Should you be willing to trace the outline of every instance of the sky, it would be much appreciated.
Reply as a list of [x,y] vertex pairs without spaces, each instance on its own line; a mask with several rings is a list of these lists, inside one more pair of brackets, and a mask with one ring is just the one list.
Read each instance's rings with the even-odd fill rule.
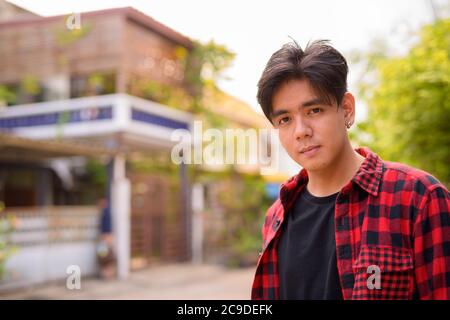
[[[76,0],[9,0],[11,2],[44,16],[82,12],[115,7],[131,6],[191,38],[205,42],[211,40],[224,45],[237,55],[226,75],[231,80],[222,80],[219,85],[223,90],[246,102],[256,110],[261,111],[256,101],[257,82],[270,55],[293,37],[303,48],[309,40],[328,39],[344,56],[355,50],[367,50],[374,38],[381,38],[388,42],[398,52],[405,52],[411,43],[410,31],[418,29],[422,24],[432,21],[433,13],[429,0],[299,0],[295,1],[285,0],[270,1],[264,0],[229,0],[225,1],[207,0],[112,0],[106,1]],[[358,66],[352,66],[349,60],[349,91],[357,92]],[[363,102],[356,100],[360,107],[356,121],[365,118],[366,108]]]

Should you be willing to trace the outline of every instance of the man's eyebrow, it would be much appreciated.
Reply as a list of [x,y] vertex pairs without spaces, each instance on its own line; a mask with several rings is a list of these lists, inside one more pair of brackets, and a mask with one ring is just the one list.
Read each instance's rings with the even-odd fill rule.
[[[314,99],[304,102],[299,106],[304,107],[308,107],[316,105],[324,105],[325,103],[325,101],[323,99],[319,98],[314,98]],[[278,110],[277,110],[272,113],[272,117],[274,118],[278,116],[289,112],[288,110],[284,109],[280,109]]]
[[280,109],[272,113],[272,118],[274,118],[278,116],[283,114],[288,113],[288,110],[282,109]]
[[321,105],[325,104],[325,101],[323,99],[319,98],[316,98],[305,102],[300,105],[303,107],[307,107],[315,105]]

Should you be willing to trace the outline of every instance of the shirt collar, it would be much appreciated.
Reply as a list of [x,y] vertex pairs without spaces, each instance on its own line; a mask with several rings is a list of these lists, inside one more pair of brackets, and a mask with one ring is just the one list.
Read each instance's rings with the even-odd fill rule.
[[373,152],[367,147],[362,147],[354,150],[361,155],[365,157],[365,159],[355,175],[351,180],[356,183],[363,189],[370,194],[374,196],[378,195],[383,172],[383,162],[378,155]]
[[[383,163],[379,156],[366,147],[360,147],[355,149],[356,152],[365,157],[365,159],[354,176],[351,181],[359,185],[364,190],[373,196],[377,196],[379,192],[379,188],[382,177]],[[308,175],[306,170],[302,169],[297,175],[291,178],[281,186],[280,196],[282,203],[287,203],[291,196],[301,191],[308,181]]]

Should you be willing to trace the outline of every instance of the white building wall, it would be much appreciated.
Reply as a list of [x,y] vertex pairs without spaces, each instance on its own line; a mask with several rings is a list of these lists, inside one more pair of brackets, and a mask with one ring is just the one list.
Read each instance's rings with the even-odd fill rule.
[[21,248],[9,258],[6,264],[6,276],[4,280],[0,282],[0,291],[31,286],[47,282],[60,280],[61,286],[66,286],[66,279],[70,275],[66,273],[68,266],[73,265],[79,266],[81,270],[81,287],[83,284],[83,278],[97,275],[98,267],[96,257],[96,242],[81,242],[79,243],[67,243],[43,245],[33,246]]

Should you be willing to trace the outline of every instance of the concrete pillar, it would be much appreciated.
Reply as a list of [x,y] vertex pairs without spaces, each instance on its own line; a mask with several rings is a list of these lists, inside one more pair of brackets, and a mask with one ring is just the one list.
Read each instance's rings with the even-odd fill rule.
[[131,188],[129,180],[126,177],[126,159],[124,155],[116,155],[113,160],[112,166],[111,199],[112,220],[114,236],[114,244],[117,260],[117,274],[120,279],[125,279],[128,277],[130,268],[130,219],[131,197]]
[[183,260],[192,260],[192,210],[190,202],[191,198],[190,186],[186,164],[183,161],[180,165],[179,173],[181,186],[181,201],[183,236],[185,241],[184,254]]
[[204,195],[204,189],[202,184],[197,183],[192,186],[192,211],[193,215],[192,224],[192,263],[203,263],[203,225]]

